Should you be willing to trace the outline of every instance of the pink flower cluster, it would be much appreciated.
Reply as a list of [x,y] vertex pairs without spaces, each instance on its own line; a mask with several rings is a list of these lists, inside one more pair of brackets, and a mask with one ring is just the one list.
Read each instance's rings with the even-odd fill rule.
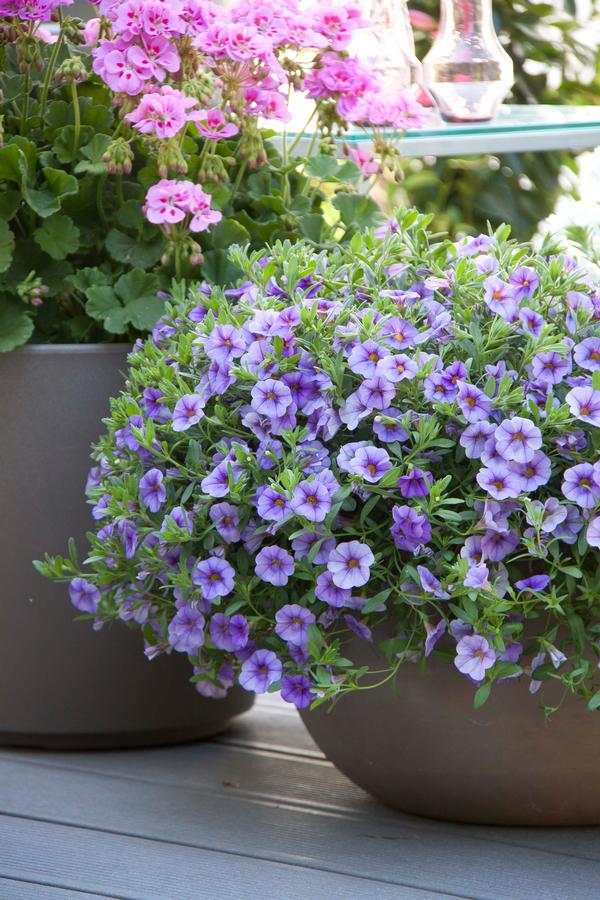
[[52,13],[60,6],[70,5],[74,0],[0,0],[0,18],[4,18],[15,17],[25,21],[40,21],[42,22],[50,20]]
[[191,232],[199,232],[207,230],[211,226],[221,220],[222,216],[221,212],[211,209],[211,199],[209,194],[205,193],[199,185],[187,180],[175,180],[163,179],[148,190],[144,212],[149,221],[155,224],[165,225],[167,229],[171,226],[183,221],[189,217],[188,226]]
[[163,85],[159,90],[144,95],[135,110],[125,116],[126,120],[133,124],[135,128],[143,134],[153,134],[160,139],[168,139],[175,136],[188,122],[206,118],[207,112],[195,109],[198,105],[198,101],[167,85]]

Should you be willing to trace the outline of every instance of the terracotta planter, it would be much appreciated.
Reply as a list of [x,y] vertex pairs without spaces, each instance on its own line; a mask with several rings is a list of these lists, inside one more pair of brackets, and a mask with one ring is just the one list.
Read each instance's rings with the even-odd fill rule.
[[[569,697],[547,726],[538,695],[530,695],[526,681],[513,680],[497,685],[487,703],[478,712],[473,709],[473,686],[453,668],[440,661],[430,660],[428,675],[421,675],[418,665],[406,664],[400,668],[396,690],[390,685],[342,697],[333,707],[301,712],[305,725],[323,752],[350,779],[388,805],[408,813],[455,821],[502,825],[596,825],[600,823],[600,716],[588,712],[584,702]],[[357,663],[381,666],[382,660],[363,642],[345,648],[344,653]],[[551,704],[560,698],[544,694],[544,701]]]
[[85,534],[93,524],[83,493],[89,464],[89,447],[101,431],[101,418],[108,413],[108,397],[121,389],[127,349],[124,345],[70,346],[31,346],[0,356],[0,559],[2,575],[0,598],[0,743],[65,748],[128,746],[165,743],[206,737],[223,729],[231,717],[251,707],[253,696],[240,689],[221,702],[201,698],[188,681],[190,669],[186,656],[179,653],[150,662],[143,656],[141,635],[121,624],[95,633],[87,623],[76,623],[66,588],[39,576],[30,562],[48,552],[64,553],[71,535],[85,554]]

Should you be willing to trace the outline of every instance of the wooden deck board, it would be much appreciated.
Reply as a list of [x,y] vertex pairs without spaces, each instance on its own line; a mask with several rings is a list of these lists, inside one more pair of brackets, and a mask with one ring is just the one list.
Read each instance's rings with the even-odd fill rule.
[[58,753],[0,750],[0,900],[67,900],[101,896],[126,900],[251,900],[322,900],[429,900],[453,896],[481,900],[590,900],[600,895],[600,829],[515,829],[456,826],[401,815],[380,806],[327,763],[306,734],[294,710],[267,697],[215,741],[164,749],[102,753]]

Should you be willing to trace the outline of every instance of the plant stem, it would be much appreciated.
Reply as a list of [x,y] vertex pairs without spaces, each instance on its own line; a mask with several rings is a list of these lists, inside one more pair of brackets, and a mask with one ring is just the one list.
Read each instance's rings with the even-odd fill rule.
[[229,202],[232,203],[236,195],[247,167],[247,160],[243,159],[239,167],[237,174],[234,182],[232,188],[231,196],[230,197]]
[[182,274],[181,243],[178,239],[175,244],[175,277],[177,281],[181,280]]
[[75,124],[75,129],[73,147],[73,152],[75,158],[79,149],[79,145],[81,126],[81,114],[76,83],[74,80],[71,85],[71,93],[73,105]]
[[40,114],[43,119],[46,109],[49,90],[50,85],[58,57],[64,38],[64,34],[61,28],[57,41],[54,46],[49,60],[43,84],[40,106]]

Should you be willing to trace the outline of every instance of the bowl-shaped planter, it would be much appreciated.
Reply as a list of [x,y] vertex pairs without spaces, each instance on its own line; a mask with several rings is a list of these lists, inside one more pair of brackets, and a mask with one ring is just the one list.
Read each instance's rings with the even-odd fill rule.
[[0,557],[2,565],[2,590],[0,598],[0,631],[3,649],[0,655],[0,741],[7,744],[67,748],[124,746],[189,740],[208,736],[223,729],[230,717],[250,708],[253,696],[238,688],[224,700],[202,699],[188,681],[190,668],[185,654],[174,654],[148,662],[141,651],[141,636],[121,624],[95,633],[87,624],[73,623],[76,612],[68,602],[66,589],[36,574],[31,562],[50,548],[60,552],[73,535],[81,548],[93,523],[83,491],[89,466],[89,447],[101,431],[101,417],[108,412],[108,398],[122,387],[127,349],[124,345],[31,346],[0,356],[0,509]]
[[[473,686],[449,664],[430,657],[425,676],[417,663],[401,665],[396,683],[342,696],[336,704],[300,712],[309,732],[326,756],[350,779],[386,804],[402,811],[439,819],[486,824],[528,826],[600,824],[600,782],[598,778],[598,749],[600,745],[600,722],[578,698],[566,697],[559,711],[547,723],[540,707],[541,694],[531,695],[524,680],[513,679],[497,685],[483,708],[473,709]],[[385,662],[373,647],[354,640],[345,649],[355,663],[383,669]],[[560,702],[562,691],[555,694],[544,687],[544,703]]]

